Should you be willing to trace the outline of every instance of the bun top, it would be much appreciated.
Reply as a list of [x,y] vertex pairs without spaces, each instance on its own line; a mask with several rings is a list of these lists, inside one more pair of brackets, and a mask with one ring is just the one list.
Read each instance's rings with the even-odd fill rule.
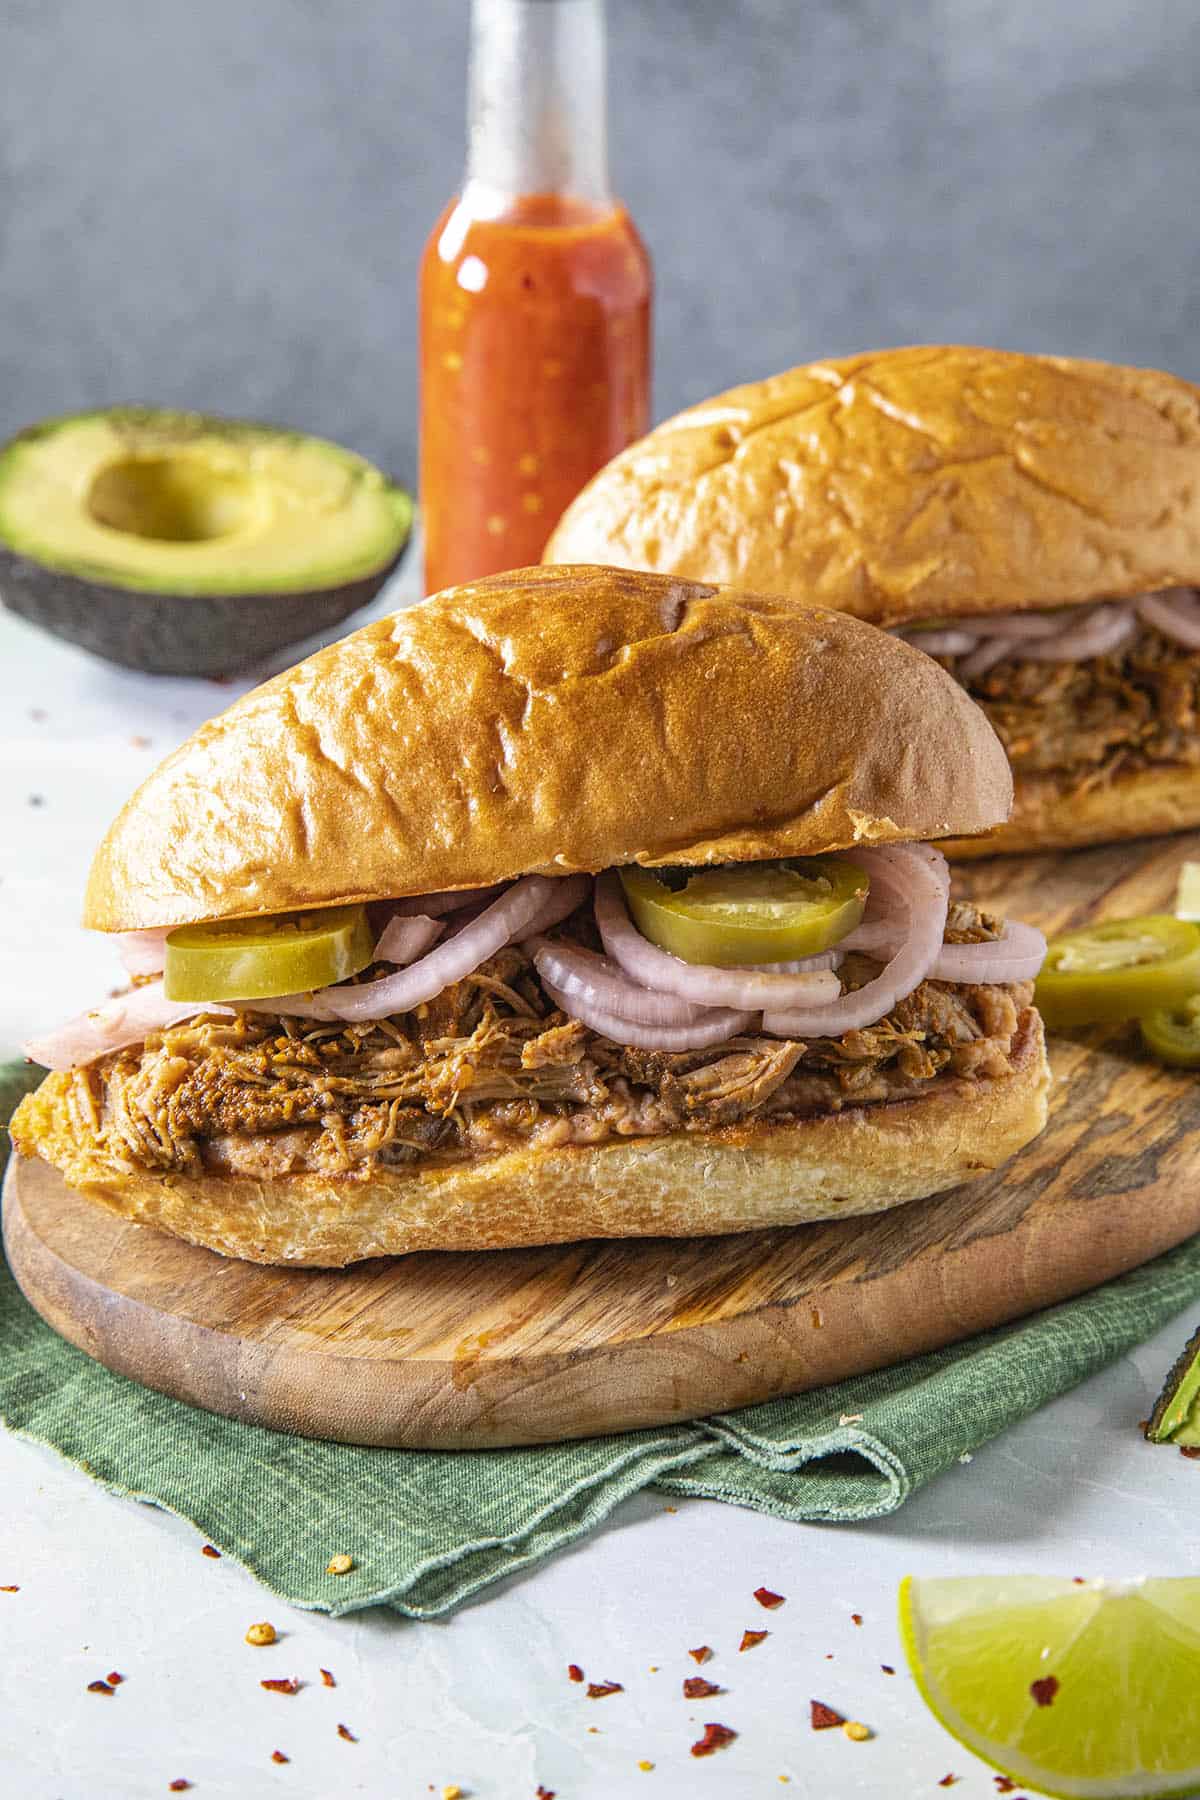
[[845,611],[879,624],[1125,597],[1165,586],[1200,583],[1200,389],[1163,373],[1072,359],[938,346],[890,350],[801,367],[724,394],[670,419],[610,463],[568,508],[545,553],[545,562],[594,561],[746,586]]
[[457,589],[369,625],[247,694],[168,757],[130,800],[98,849],[87,888],[83,923],[105,931],[172,925],[489,883],[527,873],[564,874],[631,862],[699,864],[829,852],[859,843],[979,833],[1008,816],[1012,785],[1004,752],[983,714],[933,659],[865,625],[828,612],[658,576],[591,567],[525,569]]

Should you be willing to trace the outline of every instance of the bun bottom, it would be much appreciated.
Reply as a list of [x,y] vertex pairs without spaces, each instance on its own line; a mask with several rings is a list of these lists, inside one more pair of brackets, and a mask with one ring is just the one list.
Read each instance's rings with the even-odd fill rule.
[[997,1167],[1043,1130],[1050,1078],[1040,1015],[1028,1008],[1020,1017],[1010,1074],[995,1080],[936,1079],[922,1098],[855,1109],[788,1124],[765,1122],[716,1130],[553,1149],[526,1147],[458,1166],[379,1170],[364,1179],[339,1181],[311,1174],[264,1180],[235,1176],[113,1171],[69,1129],[59,1095],[62,1077],[51,1076],[13,1119],[17,1150],[52,1162],[77,1192],[119,1214],[231,1257],[271,1264],[338,1268],[363,1259],[423,1251],[500,1249],[602,1238],[718,1235],[877,1212],[941,1191]]
[[939,841],[938,847],[955,860],[971,859],[995,854],[1077,847],[1175,832],[1200,826],[1200,770],[1180,765],[1159,765],[1119,776],[1081,791],[1067,779],[1045,774],[1016,778],[1013,810],[1007,822],[980,836]]

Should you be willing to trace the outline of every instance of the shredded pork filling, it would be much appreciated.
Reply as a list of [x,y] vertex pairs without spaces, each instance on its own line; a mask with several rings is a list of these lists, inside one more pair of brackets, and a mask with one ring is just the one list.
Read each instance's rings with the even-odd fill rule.
[[1076,661],[1046,662],[1009,657],[980,676],[963,679],[957,672],[963,658],[944,656],[938,659],[983,707],[1002,741],[1016,773],[1065,775],[1086,783],[1162,763],[1196,767],[1200,762],[1197,716],[1200,709],[1200,652],[1190,651],[1156,631],[1144,629],[1123,651]]
[[[511,947],[416,1011],[358,1027],[252,1013],[191,1019],[74,1073],[71,1110],[117,1167],[200,1172],[209,1168],[258,1178],[310,1171],[353,1178],[381,1165],[458,1161],[532,1142],[548,1146],[729,1127],[752,1118],[784,1121],[919,1096],[937,1079],[989,1080],[1010,1071],[1021,1011],[1031,1003],[1032,984],[959,986],[927,980],[874,1026],[835,1038],[798,1042],[765,1037],[735,1038],[711,1049],[675,1054],[628,1049],[563,1016],[544,992],[525,952]],[[949,911],[947,942],[983,942],[1000,936],[1002,922],[958,902]],[[851,955],[840,972],[846,985],[861,986],[877,972],[877,963]],[[577,913],[561,930],[572,941],[590,942],[591,922]]]

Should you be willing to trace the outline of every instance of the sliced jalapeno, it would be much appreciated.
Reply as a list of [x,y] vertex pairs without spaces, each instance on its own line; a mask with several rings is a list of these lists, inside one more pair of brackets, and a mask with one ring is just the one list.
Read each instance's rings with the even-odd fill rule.
[[640,931],[653,943],[688,962],[721,966],[741,966],[797,960],[833,947],[861,921],[869,886],[867,874],[844,857],[829,857],[733,865],[690,873],[653,871],[635,867],[621,869],[620,876],[630,911]]
[[163,990],[168,1000],[205,1001],[267,998],[325,987],[348,978],[372,962],[374,940],[365,905],[348,905],[246,920],[210,923],[178,928],[167,937]]
[[1036,987],[1036,1001],[1047,1025],[1066,1026],[1139,1018],[1181,1005],[1200,992],[1200,926],[1164,914],[1102,923],[1052,938]]

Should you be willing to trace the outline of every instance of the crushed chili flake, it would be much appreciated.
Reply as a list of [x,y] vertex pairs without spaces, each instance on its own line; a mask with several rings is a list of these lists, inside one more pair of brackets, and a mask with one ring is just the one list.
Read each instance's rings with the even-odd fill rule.
[[610,1680],[601,1683],[589,1682],[587,1689],[587,1697],[591,1699],[606,1697],[612,1694],[624,1691],[623,1684]]
[[337,1726],[337,1734],[344,1740],[350,1742],[358,1742],[357,1738],[344,1723],[339,1722]]
[[268,1621],[259,1621],[251,1624],[246,1631],[244,1641],[248,1644],[255,1647],[264,1647],[272,1645],[277,1641],[277,1633],[273,1624]]
[[1073,1577],[1072,1580],[1074,1585],[1086,1585],[1085,1578],[1081,1577]]
[[707,1756],[725,1747],[737,1737],[737,1732],[720,1723],[706,1722],[703,1728],[703,1737],[691,1745],[690,1753],[694,1757]]
[[638,1762],[638,1767],[640,1771],[647,1772],[651,1771],[655,1768],[655,1764],[649,1760],[643,1759]]
[[696,1699],[712,1696],[722,1691],[718,1685],[702,1677],[684,1678],[682,1685],[682,1690],[685,1697],[691,1699]]
[[221,1552],[214,1546],[210,1544],[205,1544],[202,1548],[201,1553],[207,1557],[217,1559],[221,1558]]
[[339,1576],[350,1572],[355,1566],[353,1557],[349,1553],[341,1552],[333,1555],[327,1564],[326,1573]]
[[856,1612],[851,1614],[852,1623],[857,1627],[861,1627],[863,1623],[863,1616]]
[[298,1678],[290,1677],[288,1678],[267,1678],[260,1681],[260,1686],[267,1691],[293,1695],[297,1693],[303,1684]]
[[114,1670],[107,1673],[105,1678],[108,1683],[114,1687],[123,1683],[125,1679],[124,1674]]
[[753,1596],[763,1608],[770,1610],[775,1609],[785,1603],[785,1597],[761,1586],[753,1592]]
[[743,1633],[738,1652],[743,1652],[756,1646],[770,1635],[767,1630],[751,1630],[747,1629]]
[[107,1681],[102,1679],[97,1679],[87,1684],[87,1691],[94,1693],[102,1693],[106,1695],[112,1695],[115,1691],[114,1687]]
[[582,1683],[584,1680],[584,1673],[581,1667],[576,1664],[572,1663],[567,1665],[567,1672],[569,1680],[575,1683]]
[[846,1723],[844,1716],[822,1702],[810,1700],[810,1716],[811,1728],[815,1731],[839,1727]]
[[285,1764],[291,1761],[289,1756],[277,1749],[271,1753],[271,1760],[278,1764]]
[[702,1664],[706,1662],[711,1658],[713,1653],[711,1647],[704,1645],[693,1649],[689,1650],[688,1655],[698,1664]]
[[0,1592],[11,1593],[16,1593],[20,1591],[19,1585],[6,1585],[0,1586]]
[[1051,1675],[1031,1682],[1029,1691],[1039,1707],[1047,1707],[1052,1703],[1059,1689],[1059,1681],[1055,1676]]
[[953,1773],[948,1773],[937,1782],[938,1787],[947,1788],[955,1784],[959,1781],[960,1777]]
[[1006,1775],[998,1775],[993,1777],[994,1784],[998,1792],[1007,1794],[1015,1791],[1017,1784],[1012,1778]]
[[864,1742],[869,1740],[873,1735],[869,1727],[860,1721],[846,1721],[842,1728],[844,1734],[851,1742]]
[[1188,1445],[1180,1445],[1180,1454],[1185,1457],[1192,1459],[1200,1458],[1200,1446]]
[[894,1675],[895,1671],[894,1667],[890,1665],[880,1665],[882,1672],[888,1675]]
[[535,1800],[556,1800],[556,1791],[547,1789],[540,1783],[535,1792]]
[[175,1792],[182,1792],[191,1790],[193,1784],[187,1778],[175,1778],[168,1785],[168,1791]]
[[319,1671],[323,1685],[327,1687],[332,1688],[337,1685],[334,1677],[331,1671],[322,1667]]

